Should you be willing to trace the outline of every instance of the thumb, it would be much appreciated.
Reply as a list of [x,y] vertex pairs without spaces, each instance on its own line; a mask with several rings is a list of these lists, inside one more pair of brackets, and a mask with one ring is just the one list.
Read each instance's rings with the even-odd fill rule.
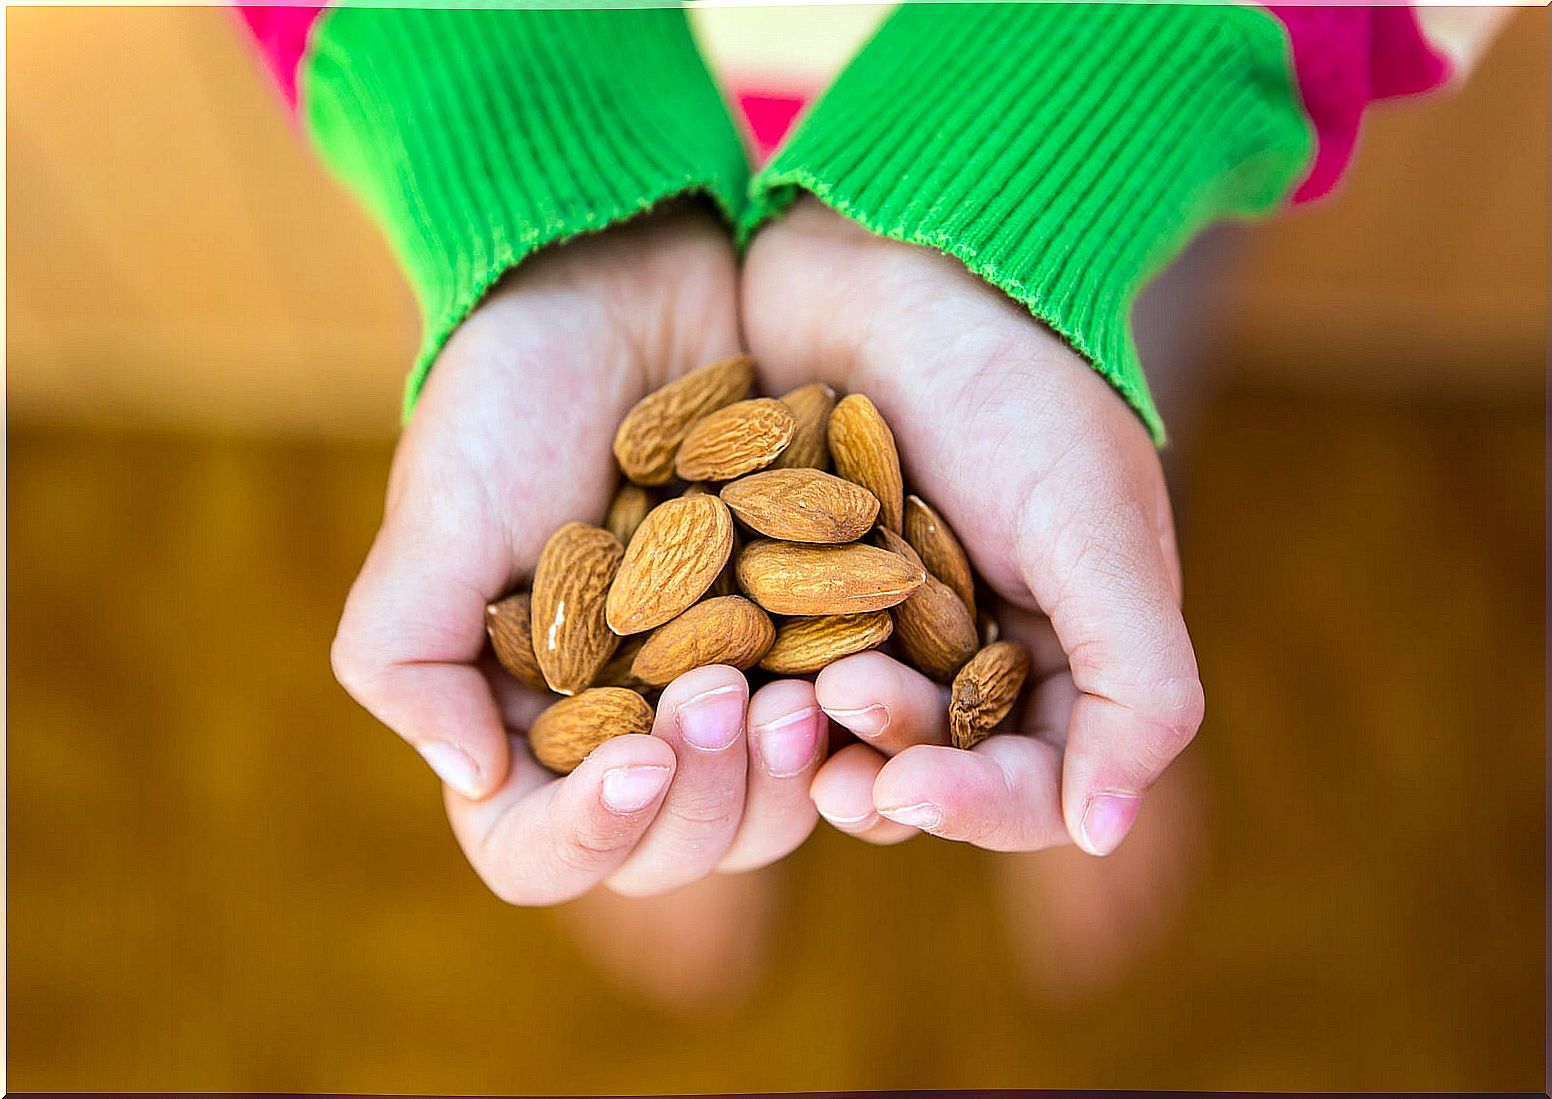
[[[1109,854],[1129,832],[1145,792],[1192,739],[1203,717],[1204,700],[1193,649],[1178,604],[1178,587],[1164,549],[1174,541],[1162,536],[1152,515],[1169,524],[1161,477],[1121,459],[1102,469],[1089,469],[1081,503],[1071,504],[1077,494],[1055,474],[1030,499],[1018,541],[1026,550],[1019,567],[1029,588],[1049,616],[1080,693],[1066,725],[1062,785],[1063,815],[1074,842],[1093,855]],[[1145,502],[1157,498],[1160,506],[1150,509]]]

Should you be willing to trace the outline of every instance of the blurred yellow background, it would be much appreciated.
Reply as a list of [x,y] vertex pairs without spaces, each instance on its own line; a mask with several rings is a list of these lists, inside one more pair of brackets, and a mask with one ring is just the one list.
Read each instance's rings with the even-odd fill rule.
[[1119,981],[1076,999],[1052,1000],[1020,981],[991,891],[996,857],[927,840],[880,852],[823,831],[783,867],[792,891],[772,965],[750,1001],[689,1018],[655,1009],[602,978],[558,930],[556,913],[509,910],[487,895],[457,852],[424,767],[331,683],[326,652],[341,599],[372,535],[415,323],[411,301],[375,231],[309,157],[224,9],[13,9],[7,13],[9,603],[9,1082],[12,1088],[502,1092],[1008,1087],[1539,1089],[1543,1086],[1544,592],[1547,24],[1544,11],[1519,14],[1465,90],[1376,112],[1342,195],[1240,235],[1209,334],[1216,382],[1192,439],[1178,447],[1189,607],[1210,704],[1195,760],[1208,834],[1183,914]]

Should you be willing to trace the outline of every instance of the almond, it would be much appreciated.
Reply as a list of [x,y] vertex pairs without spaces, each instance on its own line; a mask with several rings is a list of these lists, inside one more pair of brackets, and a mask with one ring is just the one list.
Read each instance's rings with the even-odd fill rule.
[[713,664],[727,664],[742,671],[754,666],[770,647],[775,635],[775,627],[766,613],[747,599],[732,595],[704,600],[658,628],[645,640],[631,670],[637,679],[654,686],[665,686],[678,676],[695,668]]
[[828,420],[837,400],[836,391],[826,383],[815,383],[792,390],[779,399],[794,416],[795,428],[792,440],[772,464],[772,468],[811,468],[826,470],[831,466],[827,438]]
[[632,671],[634,660],[645,641],[647,635],[636,635],[622,639],[614,654],[600,671],[592,686],[597,687],[620,687],[641,691],[648,689],[649,685],[637,678]]
[[[929,572],[922,587],[909,598],[894,608],[895,625],[894,638],[908,661],[930,677],[947,683],[976,650],[979,640],[975,620],[954,591]],[[876,535],[882,547],[902,557],[916,567],[923,567],[923,562],[912,546],[901,536],[881,527]]]
[[531,622],[531,595],[527,592],[519,592],[486,607],[486,625],[495,655],[503,668],[525,685],[538,690],[548,690],[548,685],[539,666],[532,643]]
[[736,561],[743,548],[743,538],[735,526],[733,538],[733,545],[727,562],[705,594],[705,598],[717,597],[740,594],[736,571]]
[[741,588],[767,611],[777,614],[810,616],[860,613],[888,608],[905,600],[925,582],[925,570],[889,551],[861,543],[833,546],[819,546],[764,540],[750,544],[738,557],[737,573]]
[[629,411],[617,430],[612,449],[623,473],[631,480],[642,485],[661,485],[672,479],[676,452],[692,425],[707,414],[741,399],[747,394],[754,381],[754,362],[747,355],[738,355],[699,368],[644,397]]
[[952,683],[949,710],[950,731],[955,748],[968,749],[987,737],[1011,710],[1028,675],[1030,661],[1025,648],[1012,642],[998,641],[982,649],[958,672]]
[[685,436],[675,458],[675,469],[680,478],[687,481],[726,481],[764,467],[777,457],[791,440],[795,429],[794,416],[778,401],[766,397],[736,402],[710,414],[696,422]]
[[585,690],[573,697],[559,700],[538,715],[529,728],[528,741],[535,758],[548,769],[561,774],[570,774],[593,750],[606,741],[620,735],[650,733],[654,722],[654,710],[637,692],[622,688],[602,687]]
[[880,502],[880,525],[896,532],[901,530],[903,518],[903,482],[899,458],[893,433],[871,400],[859,394],[852,394],[842,399],[834,408],[828,420],[828,443],[837,472],[843,477],[869,490]]
[[698,601],[719,575],[732,554],[734,530],[730,512],[718,496],[702,495],[668,500],[653,509],[639,527],[625,553],[607,597],[607,624],[618,636],[644,632],[669,621]]
[[1001,635],[1000,624],[996,618],[985,610],[977,610],[977,626],[982,647],[990,646],[999,640]]
[[929,676],[942,682],[950,681],[958,670],[975,654],[980,640],[975,622],[959,597],[952,589],[929,573],[924,584],[907,600],[894,608],[895,636],[909,662]]
[[918,495],[910,495],[904,500],[903,535],[916,551],[929,572],[954,590],[968,610],[973,613],[975,608],[974,580],[968,557],[953,531],[937,512]]
[[877,498],[861,486],[812,468],[766,470],[745,476],[723,487],[720,494],[735,516],[752,529],[769,537],[789,541],[816,543],[845,543],[861,538],[872,526],[880,508]]
[[875,648],[886,640],[895,627],[889,612],[882,610],[867,613],[787,619],[778,626],[774,642],[759,663],[760,668],[778,675],[800,675],[816,672],[843,657]]
[[628,545],[636,529],[655,504],[654,495],[647,489],[633,483],[627,483],[618,489],[610,505],[604,525],[623,545]]
[[605,616],[606,600],[624,551],[619,542],[608,530],[573,521],[553,533],[542,551],[535,573],[531,602],[531,631],[537,662],[551,690],[569,696],[591,684],[618,644],[618,637],[609,631]]

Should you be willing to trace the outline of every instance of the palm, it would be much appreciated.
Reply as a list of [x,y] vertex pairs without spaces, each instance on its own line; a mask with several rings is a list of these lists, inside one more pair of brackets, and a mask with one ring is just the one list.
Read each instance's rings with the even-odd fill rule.
[[[1004,607],[1001,618],[1035,656],[1037,685],[1021,719],[1026,737],[995,737],[979,750],[1003,772],[983,775],[990,789],[998,777],[1040,806],[997,834],[978,838],[990,846],[1042,846],[1063,836],[1062,749],[1070,728],[1088,741],[1094,707],[1125,698],[1127,709],[1142,708],[1161,685],[1145,650],[1168,644],[1170,656],[1161,708],[1143,721],[1194,730],[1190,692],[1196,672],[1172,601],[1178,598],[1173,534],[1160,465],[1141,423],[1100,377],[1061,340],[949,258],[870,235],[813,204],[800,206],[755,240],[746,265],[743,314],[750,347],[778,389],[818,375],[844,389],[866,393],[879,405],[897,436],[907,480],[945,516]],[[1133,790],[1144,761],[1083,760],[1088,779],[1107,768]],[[1106,623],[1129,605],[1140,623],[1159,618],[1158,632],[1111,630]],[[944,757],[907,764],[903,754],[893,773],[933,767],[943,774],[966,763]],[[935,726],[896,746],[942,743],[940,705]],[[1081,790],[1064,791],[1069,829],[1083,813]],[[852,681],[845,689],[866,697],[868,684]],[[876,662],[858,662],[878,675],[892,672]],[[1164,592],[1147,578],[1162,574]]]

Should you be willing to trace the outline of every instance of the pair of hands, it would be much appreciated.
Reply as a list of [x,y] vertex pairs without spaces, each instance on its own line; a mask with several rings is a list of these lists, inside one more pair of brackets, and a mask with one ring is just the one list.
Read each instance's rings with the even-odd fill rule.
[[[1105,855],[1126,836],[1144,793],[1197,730],[1204,701],[1180,606],[1180,575],[1162,469],[1141,422],[1091,367],[1020,307],[941,254],[874,236],[809,199],[758,234],[740,271],[724,227],[700,210],[671,209],[537,255],[512,273],[459,328],[437,362],[395,456],[382,527],[350,595],[333,648],[334,671],[355,699],[419,750],[444,782],[448,817],[470,861],[497,896],[516,904],[562,903],[602,884],[629,896],[664,892],[713,873],[751,870],[785,857],[824,818],[871,843],[896,843],[922,830],[996,850],[1029,850],[1071,842]],[[895,430],[908,478],[946,516],[997,597],[1005,634],[1029,647],[1034,668],[1013,729],[964,752],[946,747],[946,690],[879,652],[843,659],[811,681],[775,681],[751,696],[743,675],[723,665],[687,672],[662,693],[653,734],[611,739],[560,780],[533,762],[521,733],[545,701],[505,675],[485,652],[484,607],[531,573],[548,534],[568,520],[597,521],[616,484],[610,447],[614,427],[638,397],[682,372],[740,350],[742,336],[771,394],[816,380],[872,397]],[[830,720],[859,740],[825,759]]]

